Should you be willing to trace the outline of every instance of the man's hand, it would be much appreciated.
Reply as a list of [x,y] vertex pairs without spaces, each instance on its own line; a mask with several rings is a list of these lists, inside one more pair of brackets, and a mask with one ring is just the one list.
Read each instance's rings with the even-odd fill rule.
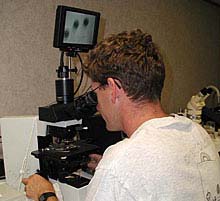
[[89,155],[90,159],[90,160],[87,165],[90,169],[94,171],[97,166],[99,162],[102,158],[102,155],[96,154],[91,154]]
[[[37,174],[35,174],[27,178],[23,178],[22,181],[25,186],[25,190],[26,194],[27,197],[33,199],[34,201],[38,201],[40,196],[41,195],[46,192],[55,192],[55,191],[52,184],[49,181]],[[54,200],[58,200],[55,198],[54,196]]]

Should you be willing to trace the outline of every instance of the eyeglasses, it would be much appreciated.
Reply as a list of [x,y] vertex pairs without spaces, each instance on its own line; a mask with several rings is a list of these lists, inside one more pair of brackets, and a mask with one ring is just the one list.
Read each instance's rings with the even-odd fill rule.
[[95,87],[93,90],[91,85],[89,88],[90,89],[89,92],[94,92],[101,87],[105,86],[102,84],[100,84],[100,85],[96,87]]
[[[87,91],[88,92],[94,92],[98,89],[105,86],[105,85],[109,85],[107,84],[100,84],[100,85],[93,89],[92,90],[92,86],[89,87]],[[114,82],[119,89],[123,88],[121,86],[117,81],[121,82],[120,79],[112,77],[112,78],[114,81]]]
[[114,81],[117,87],[120,89],[122,88],[117,81],[119,81],[121,84],[121,81],[117,78],[113,78]]

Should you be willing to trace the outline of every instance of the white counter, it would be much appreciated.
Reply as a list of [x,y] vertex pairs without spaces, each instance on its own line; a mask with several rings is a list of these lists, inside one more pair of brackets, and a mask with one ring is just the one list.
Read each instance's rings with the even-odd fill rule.
[[28,200],[24,194],[22,193],[17,191],[8,185],[6,184],[5,180],[0,180],[0,201],[26,201]]

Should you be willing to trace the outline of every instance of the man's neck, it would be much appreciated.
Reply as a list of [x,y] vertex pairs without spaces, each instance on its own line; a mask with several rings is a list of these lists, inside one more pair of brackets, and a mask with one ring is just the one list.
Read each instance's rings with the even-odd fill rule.
[[125,107],[122,107],[121,115],[122,119],[122,125],[123,131],[128,135],[126,136],[130,137],[140,125],[149,120],[156,118],[160,118],[168,116],[163,110],[159,101],[157,102],[150,102],[139,104],[130,101],[123,106]]

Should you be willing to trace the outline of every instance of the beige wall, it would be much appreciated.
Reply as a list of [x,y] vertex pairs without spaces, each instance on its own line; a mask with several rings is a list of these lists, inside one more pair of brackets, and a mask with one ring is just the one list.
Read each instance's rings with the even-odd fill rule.
[[154,40],[159,46],[164,56],[167,68],[167,77],[162,101],[165,108],[168,112],[176,112],[180,106],[184,108],[191,96],[205,86],[212,84],[220,88],[220,8],[201,0],[117,0],[17,0],[0,0],[0,100],[0,116],[36,114],[38,106],[46,105],[55,100],[54,81],[56,77],[55,71],[59,63],[59,50],[52,47],[56,5],[60,4],[94,10],[101,12],[102,19],[99,39],[109,34],[136,28],[140,28],[152,34]]

